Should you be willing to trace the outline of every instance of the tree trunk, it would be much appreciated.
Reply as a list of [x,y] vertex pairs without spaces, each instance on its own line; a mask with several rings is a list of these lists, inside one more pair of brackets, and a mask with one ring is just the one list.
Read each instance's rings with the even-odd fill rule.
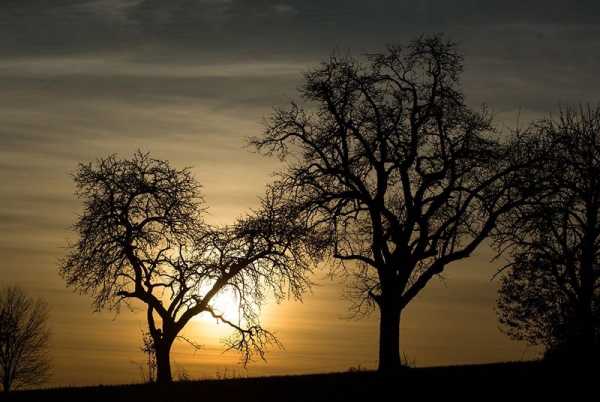
[[3,391],[7,393],[10,392],[11,388],[11,382],[7,375],[6,377],[5,375],[5,379],[4,377],[2,382],[3,386]]
[[593,311],[593,305],[595,282],[595,274],[594,276],[596,257],[596,237],[597,217],[598,211],[590,203],[586,203],[586,208],[587,212],[586,221],[587,225],[583,241],[582,259],[580,263],[580,276],[581,284],[579,292],[579,323],[577,345],[576,344],[578,360],[586,364],[590,361],[594,361],[597,356],[595,328],[595,319]]
[[400,326],[401,310],[397,303],[382,303],[380,306],[380,326],[379,349],[379,372],[385,373],[396,372],[401,368],[400,349]]
[[172,376],[170,362],[170,350],[172,345],[172,341],[163,340],[156,348],[157,377],[156,379],[158,384],[167,384],[172,382]]
[[593,314],[592,314],[591,307],[588,315],[584,324],[584,334],[586,349],[586,363],[590,362],[596,362],[598,357],[598,346],[596,340],[596,333]]
[[583,300],[587,304],[582,307],[581,316],[579,321],[578,336],[575,347],[576,351],[576,357],[579,363],[586,365],[596,361],[598,351],[595,349],[597,348],[595,336],[595,332],[594,317],[592,311],[592,304],[591,300]]

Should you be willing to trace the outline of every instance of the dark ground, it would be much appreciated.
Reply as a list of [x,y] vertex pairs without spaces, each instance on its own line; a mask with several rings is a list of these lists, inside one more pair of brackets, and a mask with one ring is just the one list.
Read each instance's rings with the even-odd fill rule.
[[552,396],[552,400],[557,399],[574,400],[580,395],[591,401],[596,400],[600,381],[600,370],[575,370],[571,367],[559,366],[549,367],[536,362],[521,362],[496,364],[407,369],[398,374],[387,376],[368,371],[326,374],[176,382],[170,386],[144,385],[127,385],[66,388],[15,392],[8,396],[0,394],[0,400],[13,401],[80,401],[84,402],[105,401],[109,402],[126,401],[217,401],[221,402],[319,401],[365,401],[428,400],[427,396],[438,396],[440,400],[450,400],[473,399],[486,401],[499,399],[524,400],[526,396],[533,396],[530,400],[537,401],[543,396]]

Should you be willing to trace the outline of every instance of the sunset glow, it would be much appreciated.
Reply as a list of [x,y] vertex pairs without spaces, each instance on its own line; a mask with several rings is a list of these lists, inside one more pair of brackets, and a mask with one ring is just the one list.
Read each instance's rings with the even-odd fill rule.
[[[146,362],[141,339],[153,318],[165,339],[161,306],[139,299],[134,282],[156,255],[143,255],[143,268],[131,263],[131,254],[148,252],[139,244],[172,247],[168,270],[157,287],[140,279],[137,289],[179,289],[170,280],[187,265],[200,267],[191,281],[202,283],[186,307],[197,305],[218,281],[228,284],[172,338],[172,378],[214,378],[226,371],[241,376],[343,372],[378,368],[379,314],[376,298],[382,276],[362,277],[361,296],[371,297],[372,313],[363,315],[352,298],[356,279],[338,266],[338,233],[320,226],[319,239],[302,226],[316,215],[294,215],[294,209],[264,207],[270,185],[294,170],[312,155],[295,140],[261,148],[251,141],[279,130],[283,138],[289,128],[348,134],[373,129],[375,119],[337,130],[317,120],[353,97],[332,100],[329,109],[308,96],[307,74],[351,55],[367,65],[369,54],[388,51],[387,44],[408,44],[414,38],[438,33],[455,43],[465,65],[456,85],[465,97],[465,108],[448,120],[489,109],[497,138],[506,139],[540,117],[555,116],[561,105],[594,104],[599,98],[600,2],[535,1],[380,1],[112,0],[22,1],[0,2],[0,223],[1,285],[15,285],[48,302],[52,375],[43,387],[140,383],[140,366]],[[508,263],[505,256],[498,258],[489,237],[475,248],[431,275],[430,280],[401,313],[401,356],[421,367],[533,360],[542,356],[545,348],[507,337],[497,316],[499,270]],[[122,210],[112,205],[85,223],[95,230],[112,217],[117,222],[102,235],[115,242],[98,248],[81,240],[83,231],[76,227],[91,205],[100,205],[120,190],[126,197],[133,186],[130,176],[113,187],[93,183],[82,192],[75,179],[83,166],[100,166],[103,157],[125,162],[140,153],[186,173],[198,186],[197,211],[185,211],[170,224],[131,240],[141,229],[118,220]],[[263,327],[278,340],[270,343],[255,333],[240,338],[265,341],[265,354],[255,353],[244,366],[244,346],[230,347],[230,336]],[[475,224],[450,228],[425,254],[430,261],[460,243],[453,236],[469,232]],[[346,252],[373,253],[373,245],[359,242],[375,233],[361,227],[349,236]],[[420,233],[415,220],[405,236],[391,235],[393,224],[381,224],[382,250],[394,240],[416,238]],[[240,288],[261,300],[248,323],[240,309]],[[281,199],[327,204],[331,200],[283,187]],[[400,209],[399,193],[366,200],[388,201],[401,220],[414,218]],[[199,247],[196,240],[213,253],[209,262],[175,247]],[[463,198],[454,195],[436,219],[448,221]],[[120,247],[109,270],[94,254]],[[410,132],[408,123],[420,120],[403,109],[396,130]],[[429,155],[414,159],[417,172],[440,163]],[[373,211],[361,205],[351,213],[339,212],[336,223]],[[248,254],[247,277],[228,275]],[[419,248],[416,242],[401,252],[392,246],[389,260]],[[409,140],[398,141],[398,159],[409,154]],[[273,117],[283,109],[295,124],[286,125]],[[89,277],[79,272],[85,256],[91,261]],[[345,110],[341,117],[363,118],[359,110]],[[381,104],[393,104],[392,92],[382,92]],[[160,300],[167,310],[173,295],[165,291]],[[346,169],[359,176],[369,169],[362,166]],[[185,203],[175,198],[160,213]],[[386,160],[379,172],[402,164]],[[393,172],[390,187],[406,179]],[[66,263],[74,249],[84,257]],[[319,81],[309,88],[317,92],[326,86]],[[107,198],[91,203],[93,191]],[[307,171],[327,168],[307,162]],[[366,157],[339,158],[349,164]],[[483,150],[477,163],[492,159]],[[213,229],[214,239],[197,238]],[[476,213],[467,213],[455,222],[471,219]],[[417,267],[409,276],[425,269],[407,257]],[[360,203],[340,202],[340,209]],[[427,134],[438,126],[418,128]],[[401,268],[389,277],[399,281]],[[431,179],[443,187],[446,179]],[[114,284],[133,280],[122,288]],[[139,188],[150,188],[142,179]]]

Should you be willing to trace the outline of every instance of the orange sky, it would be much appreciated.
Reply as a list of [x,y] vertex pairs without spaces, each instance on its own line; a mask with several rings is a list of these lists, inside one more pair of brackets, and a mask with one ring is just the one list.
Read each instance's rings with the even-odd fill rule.
[[[295,98],[301,74],[334,50],[360,52],[379,50],[389,42],[402,42],[423,32],[444,32],[459,41],[466,54],[463,84],[470,105],[489,104],[501,131],[556,110],[558,105],[597,100],[600,38],[598,2],[530,1],[424,1],[348,0],[197,0],[67,0],[59,2],[22,1],[0,3],[0,247],[2,284],[18,284],[32,295],[47,298],[51,308],[53,374],[51,385],[139,382],[140,332],[146,325],[140,312],[92,313],[90,297],[72,294],[56,271],[79,210],[71,177],[78,164],[113,153],[126,157],[139,148],[178,167],[190,166],[204,189],[211,223],[228,223],[255,205],[278,162],[259,156],[246,147],[246,138],[261,134],[263,118],[275,107]],[[356,366],[375,368],[377,353],[377,315],[358,322],[346,319],[348,303],[342,299],[342,286],[319,271],[313,293],[306,295],[304,303],[290,302],[264,308],[263,324],[278,334],[286,350],[268,353],[268,363],[256,362],[243,371],[234,353],[223,354],[219,339],[229,332],[206,319],[196,320],[185,334],[204,346],[199,352],[180,342],[172,354],[175,375],[183,369],[193,378],[238,375],[342,371]],[[444,280],[434,280],[404,312],[401,332],[403,352],[419,366],[531,359],[539,352],[500,333],[494,310],[497,283],[490,280],[501,261],[491,263],[492,252],[484,247],[473,257],[448,267]]]
[[[192,166],[194,174],[202,184],[209,210],[208,220],[214,223],[227,223],[254,206],[278,163],[253,153],[244,147],[244,138],[261,131],[259,115],[268,113],[268,108],[241,116],[234,111],[228,112],[202,104],[171,103],[142,107],[111,99],[92,104],[56,98],[42,92],[38,94],[39,108],[12,116],[5,112],[3,118],[15,126],[22,124],[72,140],[56,143],[34,144],[20,152],[2,152],[3,163],[11,167],[2,169],[2,193],[5,215],[0,240],[4,262],[3,281],[22,285],[30,294],[45,297],[51,305],[52,350],[54,374],[52,384],[89,384],[140,381],[139,365],[143,360],[140,333],[145,326],[144,313],[123,310],[118,316],[111,312],[93,313],[90,298],[73,294],[64,284],[57,272],[57,262],[73,235],[68,228],[76,220],[78,205],[69,173],[74,171],[78,162],[114,152],[126,157],[139,147],[179,167]],[[237,364],[238,356],[232,352],[224,354],[219,339],[229,334],[228,329],[207,318],[196,320],[184,334],[204,346],[197,352],[184,343],[177,344],[173,350],[174,374],[183,369],[193,377],[213,377],[226,371],[238,375],[342,371],[354,366],[375,367],[377,354],[377,315],[359,321],[347,319],[348,302],[342,299],[342,284],[329,279],[325,269],[316,273],[313,294],[307,294],[304,303],[290,302],[265,307],[263,317],[264,325],[277,333],[286,348],[282,351],[272,350],[267,363],[257,362],[245,370]],[[496,283],[489,282],[497,264],[490,264],[491,252],[481,251],[477,256],[449,267],[445,281],[435,280],[404,313],[402,325],[402,347],[408,358],[420,365],[432,365],[499,361],[534,357],[535,351],[512,341],[499,332],[494,311]],[[90,137],[78,137],[81,130],[93,131]]]

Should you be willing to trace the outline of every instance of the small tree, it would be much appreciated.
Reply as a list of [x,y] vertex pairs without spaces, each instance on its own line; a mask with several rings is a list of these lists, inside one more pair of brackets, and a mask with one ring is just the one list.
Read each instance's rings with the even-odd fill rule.
[[[79,235],[79,241],[71,247],[71,252],[62,263],[61,272],[70,287],[94,295],[96,308],[118,308],[126,300],[137,300],[145,304],[148,328],[156,352],[157,383],[171,382],[170,349],[190,319],[205,312],[233,328],[236,333],[229,341],[229,347],[240,350],[245,364],[256,354],[263,358],[265,347],[277,339],[259,324],[257,309],[269,290],[273,290],[277,298],[289,294],[299,297],[309,284],[305,276],[309,272],[306,230],[294,218],[294,211],[278,204],[276,193],[272,192],[266,196],[259,211],[241,219],[231,227],[211,228],[202,221],[203,204],[198,185],[188,169],[178,170],[171,167],[167,162],[150,158],[148,154],[138,152],[131,159],[123,160],[110,156],[93,164],[81,164],[75,178],[77,193],[84,203],[84,211],[75,227]],[[237,292],[241,314],[237,322],[228,319],[214,309],[213,302],[218,295],[228,291]]]
[[48,314],[47,304],[41,299],[36,300],[26,295],[24,291],[17,287],[5,287],[0,290],[0,374],[4,391],[8,392],[13,389],[22,387],[42,384],[48,379],[50,372],[48,349],[49,331],[47,326]]
[[498,300],[498,315],[505,331],[513,338],[545,346],[549,355],[573,358],[584,361],[599,357],[600,341],[600,107],[589,107],[578,109],[568,108],[562,111],[558,119],[545,119],[536,123],[531,130],[543,138],[547,146],[548,160],[530,173],[530,182],[542,182],[548,194],[534,203],[517,208],[503,218],[496,238],[498,247],[509,260],[508,272],[503,278]]
[[142,334],[142,347],[139,349],[146,355],[146,360],[145,364],[146,368],[146,372],[144,372],[144,363],[140,367],[143,381],[150,383],[156,382],[156,370],[157,366],[156,359],[156,349],[154,345],[154,341],[149,332],[143,331]]
[[433,277],[442,273],[448,264],[468,257],[490,233],[501,215],[524,199],[512,197],[511,182],[522,179],[523,155],[510,157],[509,144],[498,142],[487,114],[473,111],[466,106],[459,84],[463,58],[454,44],[435,36],[419,38],[405,47],[389,47],[387,52],[368,56],[366,63],[355,59],[334,57],[306,75],[302,95],[307,104],[306,109],[294,103],[287,109],[275,111],[262,138],[254,139],[253,144],[261,151],[288,159],[290,167],[282,173],[279,184],[290,196],[290,202],[301,205],[314,229],[329,239],[329,251],[354,279],[350,290],[356,301],[355,312],[369,312],[376,306],[380,311],[379,370],[394,370],[400,367],[399,328],[401,313]]

